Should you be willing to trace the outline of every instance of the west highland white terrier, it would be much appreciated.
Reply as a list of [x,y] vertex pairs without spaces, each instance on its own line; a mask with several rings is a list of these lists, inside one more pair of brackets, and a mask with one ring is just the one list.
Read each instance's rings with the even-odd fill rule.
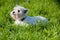
[[14,24],[22,26],[25,25],[31,25],[29,24],[34,25],[38,24],[39,21],[39,23],[43,22],[41,23],[45,25],[48,21],[45,17],[39,16],[37,16],[31,17],[27,15],[28,10],[25,8],[21,6],[17,6],[19,5],[15,6],[13,10],[10,14],[11,16],[15,21],[15,23]]

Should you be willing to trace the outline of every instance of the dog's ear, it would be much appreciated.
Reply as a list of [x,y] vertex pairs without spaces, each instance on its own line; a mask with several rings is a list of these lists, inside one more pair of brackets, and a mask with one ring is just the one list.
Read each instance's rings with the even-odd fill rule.
[[25,8],[24,13],[27,13],[29,11],[26,9]]

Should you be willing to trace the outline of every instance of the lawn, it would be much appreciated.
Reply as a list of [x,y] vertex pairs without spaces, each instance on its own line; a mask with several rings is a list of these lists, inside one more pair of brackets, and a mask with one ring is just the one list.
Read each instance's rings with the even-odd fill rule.
[[[0,0],[0,40],[60,40],[60,0]],[[40,25],[40,24],[33,26],[29,25],[28,27],[23,26],[25,27],[14,25],[13,26],[14,21],[15,20],[11,18],[10,13],[13,9],[13,7],[17,5],[17,4],[24,7],[28,9],[28,15],[31,16],[39,16],[37,15],[45,17],[48,19],[48,24],[45,26]]]

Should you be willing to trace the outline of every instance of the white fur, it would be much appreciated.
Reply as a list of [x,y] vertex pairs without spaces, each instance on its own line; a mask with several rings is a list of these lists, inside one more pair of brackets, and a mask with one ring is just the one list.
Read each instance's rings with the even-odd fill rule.
[[[15,18],[15,23],[16,25],[20,25],[20,26],[32,24],[33,25],[37,24],[39,22],[43,22],[41,23],[45,24],[49,21],[47,19],[41,16],[37,16],[31,17],[26,15],[28,14],[24,14],[23,11],[24,10],[27,9],[26,8],[19,6],[15,6],[17,7],[14,7],[13,11],[17,12],[15,14],[17,13],[18,14],[17,10],[20,9],[21,13],[20,11],[20,16],[22,14],[24,15],[18,18],[19,19]],[[12,12],[10,13],[12,18],[14,18],[12,14]],[[22,21],[21,22],[21,18],[25,18],[24,17],[26,18]],[[23,9],[23,10],[22,10],[22,9]]]

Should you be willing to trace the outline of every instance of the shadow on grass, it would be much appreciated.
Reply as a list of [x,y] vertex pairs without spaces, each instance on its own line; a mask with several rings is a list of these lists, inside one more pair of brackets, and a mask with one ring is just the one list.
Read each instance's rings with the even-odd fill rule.
[[48,15],[48,11],[47,13],[44,9],[40,10],[39,11],[39,16],[40,14],[47,15]]
[[60,0],[56,0],[54,1],[58,3],[59,6],[60,4]]

